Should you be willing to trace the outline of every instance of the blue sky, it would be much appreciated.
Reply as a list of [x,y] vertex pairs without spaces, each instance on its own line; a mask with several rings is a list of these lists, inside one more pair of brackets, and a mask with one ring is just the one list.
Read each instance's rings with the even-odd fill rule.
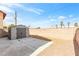
[[18,24],[22,24],[28,26],[30,25],[32,27],[40,27],[38,26],[42,27],[46,27],[55,26],[57,23],[59,25],[61,20],[62,21],[63,21],[65,25],[66,26],[67,26],[67,22],[71,22],[71,26],[73,26],[74,22],[79,22],[79,4],[75,3],[34,3],[36,4],[32,3],[20,3],[12,4],[14,3],[10,4],[6,3],[8,4],[0,4],[0,10],[3,10],[6,14],[7,12],[7,15],[4,21],[5,24],[13,24],[14,22],[14,17],[13,19],[14,15],[14,12],[16,9],[17,15]]

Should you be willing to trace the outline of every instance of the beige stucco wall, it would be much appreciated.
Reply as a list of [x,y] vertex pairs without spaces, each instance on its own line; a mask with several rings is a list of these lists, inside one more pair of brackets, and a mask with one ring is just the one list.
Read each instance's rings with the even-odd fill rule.
[[3,13],[0,12],[0,29],[4,28],[3,27]]
[[0,17],[1,21],[3,18],[3,14],[4,13],[0,12]]

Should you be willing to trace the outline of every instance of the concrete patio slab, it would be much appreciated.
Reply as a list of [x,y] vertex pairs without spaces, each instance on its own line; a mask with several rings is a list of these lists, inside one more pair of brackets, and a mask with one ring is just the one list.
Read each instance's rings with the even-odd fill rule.
[[45,44],[49,42],[47,41],[38,39],[29,37],[30,38],[26,38],[15,40],[8,40],[8,38],[0,38],[0,56],[25,56],[26,55],[27,56],[32,54],[36,49]]

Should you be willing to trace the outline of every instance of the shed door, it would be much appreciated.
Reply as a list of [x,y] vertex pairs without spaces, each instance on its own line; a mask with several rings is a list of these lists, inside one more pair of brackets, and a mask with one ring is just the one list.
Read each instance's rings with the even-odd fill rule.
[[17,39],[20,38],[25,38],[26,36],[26,28],[17,28]]

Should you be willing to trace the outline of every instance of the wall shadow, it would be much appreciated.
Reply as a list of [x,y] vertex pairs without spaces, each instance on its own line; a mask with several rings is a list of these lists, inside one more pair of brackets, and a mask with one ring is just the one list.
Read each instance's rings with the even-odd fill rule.
[[52,40],[47,38],[37,35],[30,35],[30,37],[39,39],[49,41],[50,41]]
[[73,40],[74,46],[74,48],[75,56],[79,56],[79,41],[78,43],[79,37],[78,38],[79,34],[79,28],[77,29],[76,30],[75,35]]
[[0,38],[7,37],[8,37],[8,32],[3,29],[0,29]]

